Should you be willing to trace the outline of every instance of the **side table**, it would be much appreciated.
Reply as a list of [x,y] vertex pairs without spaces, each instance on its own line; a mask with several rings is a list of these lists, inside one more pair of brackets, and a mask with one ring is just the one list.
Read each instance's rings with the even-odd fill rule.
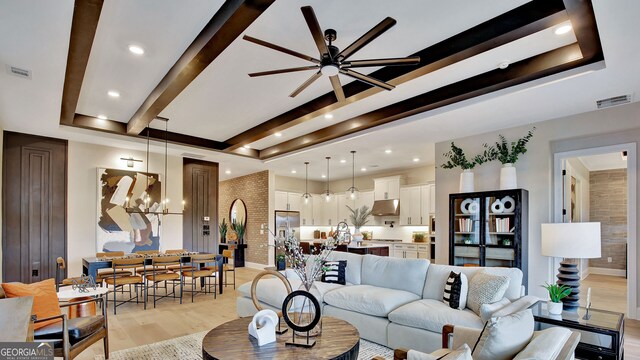
[[577,359],[589,359],[622,360],[624,357],[624,314],[615,312],[595,309],[589,309],[590,319],[584,319],[588,309],[580,306],[577,311],[564,311],[558,315],[549,314],[547,310],[546,301],[539,301],[530,307],[533,313],[535,324],[535,330],[541,330],[553,326],[557,326],[569,328],[580,333],[581,337],[575,353]]
[[[90,298],[103,296],[110,291],[107,287],[98,287],[95,289],[90,288],[87,292],[80,292],[71,288],[71,286],[67,286],[66,288],[62,288],[57,294],[59,301],[73,302],[77,302],[92,299]],[[86,303],[69,306],[68,311],[68,315],[69,319],[78,317],[93,316],[97,314],[95,301],[90,303]],[[102,305],[106,307],[106,304]]]

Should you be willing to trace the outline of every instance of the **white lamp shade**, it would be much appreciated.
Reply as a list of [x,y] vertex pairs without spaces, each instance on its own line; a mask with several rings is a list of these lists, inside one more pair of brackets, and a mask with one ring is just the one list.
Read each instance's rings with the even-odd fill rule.
[[579,223],[558,223],[542,224],[541,229],[541,253],[543,256],[586,259],[587,258],[597,258],[601,257],[601,227],[599,222],[583,222]]

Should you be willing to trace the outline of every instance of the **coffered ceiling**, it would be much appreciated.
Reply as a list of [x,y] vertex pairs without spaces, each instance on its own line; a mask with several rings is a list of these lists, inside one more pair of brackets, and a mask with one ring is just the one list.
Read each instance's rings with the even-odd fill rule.
[[[221,178],[267,168],[283,175],[304,176],[303,161],[312,161],[311,178],[320,179],[326,155],[335,158],[335,179],[351,175],[349,150],[357,150],[357,171],[373,172],[433,164],[434,142],[591,110],[596,99],[636,92],[640,78],[632,65],[638,60],[640,49],[632,37],[640,29],[631,15],[640,6],[632,0],[614,5],[606,1],[559,1],[404,1],[391,6],[385,0],[330,1],[258,0],[249,1],[191,0],[188,7],[178,0],[119,0],[57,1],[56,6],[29,1],[10,0],[0,3],[0,29],[11,35],[0,40],[0,63],[34,70],[31,81],[1,73],[0,120],[8,131],[30,129],[37,133],[109,143],[116,138],[137,147],[147,122],[155,116],[168,117],[172,153],[198,153],[232,171]],[[397,85],[392,91],[383,91],[339,75],[348,100],[338,103],[327,78],[320,79],[294,98],[287,96],[312,74],[301,72],[250,78],[247,73],[309,65],[303,60],[242,40],[245,34],[312,56],[319,54],[299,7],[312,5],[322,29],[333,28],[339,35],[334,44],[342,49],[389,15],[398,23],[358,52],[354,59],[421,56],[421,65],[386,68],[365,68],[360,71]],[[30,110],[16,106],[20,94],[48,99]],[[16,120],[32,112],[38,120],[28,124]],[[556,29],[571,22],[574,29],[558,36]],[[135,55],[127,49],[131,44],[143,48],[145,54]],[[119,93],[119,97],[108,96],[110,90]],[[510,66],[499,70],[501,62]]]

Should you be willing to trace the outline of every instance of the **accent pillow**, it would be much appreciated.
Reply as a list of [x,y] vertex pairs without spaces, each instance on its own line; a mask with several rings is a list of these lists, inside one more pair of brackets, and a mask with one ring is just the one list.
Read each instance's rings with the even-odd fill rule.
[[[511,303],[509,299],[504,298],[496,302],[488,304],[482,304],[480,308],[480,316],[483,322],[487,322],[492,317],[494,317],[493,314],[498,312],[498,311],[503,309],[503,308]],[[510,314],[503,314],[508,316]]]
[[[61,311],[56,291],[55,279],[48,279],[40,282],[30,284],[16,283],[3,283],[2,287],[8,298],[33,296],[34,297],[32,314],[36,316],[37,320],[61,314]],[[41,328],[47,325],[61,321],[61,319],[55,319],[34,324],[34,330]]]
[[445,284],[443,298],[443,302],[453,309],[463,309],[466,307],[468,288],[468,281],[466,275],[462,273],[456,273],[451,271],[449,276]]
[[323,264],[324,270],[322,274],[321,281],[327,283],[334,283],[344,285],[346,284],[346,272],[347,260],[340,260],[338,261],[325,261]]
[[510,360],[526,347],[533,335],[534,331],[534,321],[531,309],[527,309],[507,316],[491,318],[485,325],[478,340],[475,345],[472,353],[474,360]]
[[430,354],[428,354],[413,350],[409,350],[407,353],[407,360],[473,360],[471,354],[471,350],[466,343],[464,344],[457,349],[452,351],[443,349],[436,351]]
[[510,283],[510,278],[507,276],[497,275],[491,274],[484,270],[479,270],[469,281],[469,289],[467,299],[467,307],[480,316],[480,308],[482,304],[487,304],[494,303],[502,299]]

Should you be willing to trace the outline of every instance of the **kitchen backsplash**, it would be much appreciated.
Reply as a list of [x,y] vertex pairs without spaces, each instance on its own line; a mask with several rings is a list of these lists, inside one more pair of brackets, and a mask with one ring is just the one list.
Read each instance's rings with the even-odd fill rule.
[[[412,233],[416,231],[428,231],[428,226],[400,226],[396,225],[392,228],[385,226],[365,226],[360,230],[373,232],[373,239],[399,239],[405,242],[412,242]],[[328,226],[300,226],[301,240],[306,240],[313,239],[313,234],[314,230],[318,230],[327,232],[332,228]]]

